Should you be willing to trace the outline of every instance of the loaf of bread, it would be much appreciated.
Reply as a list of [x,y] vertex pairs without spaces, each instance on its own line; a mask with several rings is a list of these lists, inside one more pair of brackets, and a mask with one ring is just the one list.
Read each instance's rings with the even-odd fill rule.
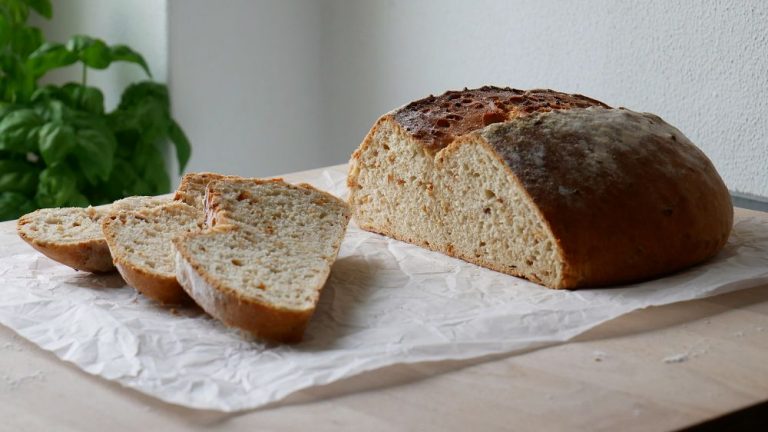
[[23,216],[17,221],[17,232],[21,238],[37,250],[53,260],[78,270],[90,272],[109,272],[115,269],[109,249],[101,229],[101,220],[111,212],[147,208],[168,202],[168,198],[146,197],[142,196],[121,199],[111,205],[98,208],[54,208],[40,209]]
[[102,230],[116,267],[127,283],[146,296],[161,303],[168,304],[185,303],[190,300],[177,281],[175,274],[174,253],[171,246],[171,239],[189,231],[199,231],[202,227],[202,212],[197,209],[182,202],[174,202],[148,209],[114,212],[102,220]]
[[361,228],[432,249],[504,273],[523,277],[552,288],[596,287],[632,282],[667,274],[707,260],[724,247],[732,226],[733,211],[728,191],[709,159],[678,130],[654,115],[613,108],[588,97],[545,90],[524,91],[507,88],[487,87],[449,92],[410,103],[379,118],[351,159],[348,180],[353,217]]
[[229,325],[243,329],[266,341],[291,343],[300,341],[337,254],[349,219],[349,210],[346,203],[309,185],[291,185],[279,180],[231,179],[209,182],[205,202],[206,217],[208,229],[202,232],[191,232],[175,238],[173,244],[176,251],[176,275],[183,288],[207,313]]

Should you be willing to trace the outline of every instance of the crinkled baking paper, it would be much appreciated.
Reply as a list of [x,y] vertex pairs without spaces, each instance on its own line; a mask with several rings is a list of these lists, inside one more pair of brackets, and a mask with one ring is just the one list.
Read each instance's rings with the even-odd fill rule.
[[[250,339],[195,310],[172,311],[155,305],[126,285],[117,273],[99,276],[71,270],[37,253],[18,238],[10,225],[0,233],[0,322],[34,343],[86,371],[174,404],[203,409],[235,411],[263,406],[304,388],[323,384],[393,364],[471,358],[496,353],[508,353],[568,340],[599,324],[638,309],[704,297],[759,285],[768,281],[768,224],[765,218],[738,217],[727,247],[709,263],[662,279],[618,288],[575,291],[551,290],[408,244],[365,232],[351,224],[303,343],[293,346],[267,346]],[[339,166],[300,179],[339,195],[345,195],[345,171]]]

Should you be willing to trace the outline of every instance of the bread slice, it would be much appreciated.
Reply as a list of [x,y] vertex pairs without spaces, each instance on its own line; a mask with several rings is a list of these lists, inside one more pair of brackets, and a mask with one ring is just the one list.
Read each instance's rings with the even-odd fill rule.
[[728,191],[709,159],[679,131],[655,115],[611,108],[590,98],[552,91],[485,87],[472,90],[454,91],[416,101],[381,117],[352,156],[348,180],[354,217],[361,228],[407,241],[498,271],[525,278],[552,288],[574,288],[610,285],[642,280],[682,269],[712,257],[726,244],[734,214]]
[[109,250],[101,232],[100,220],[106,213],[106,209],[89,208],[52,208],[40,209],[22,216],[17,223],[17,232],[20,237],[34,248],[46,256],[60,263],[78,270],[90,272],[107,272],[115,270]]
[[114,210],[137,209],[150,207],[169,202],[169,198],[143,197],[130,197],[117,201],[112,205],[95,208],[54,208],[40,209],[21,217],[17,223],[17,231],[20,237],[37,250],[52,259],[77,270],[92,272],[107,272],[115,270],[108,246],[103,236],[101,228],[101,219]]
[[207,188],[206,210],[209,229],[203,232],[185,234],[174,239],[177,278],[189,295],[209,314],[229,325],[243,329],[266,341],[292,343],[299,342],[318,301],[320,293],[339,250],[350,216],[348,205],[336,197],[305,184],[294,186],[279,180],[232,179],[210,183]]
[[112,255],[116,267],[127,283],[148,297],[164,304],[186,303],[190,299],[178,283],[175,276],[174,261],[171,239],[176,236],[191,231],[199,231],[202,227],[202,213],[193,207],[180,202],[174,202],[149,209],[115,212],[104,218],[102,225],[103,233]]
[[183,202],[200,210],[203,211],[204,207],[204,199],[206,187],[210,182],[218,180],[235,179],[240,179],[241,177],[225,175],[216,173],[206,172],[201,172],[197,173],[188,173],[184,175],[172,199]]

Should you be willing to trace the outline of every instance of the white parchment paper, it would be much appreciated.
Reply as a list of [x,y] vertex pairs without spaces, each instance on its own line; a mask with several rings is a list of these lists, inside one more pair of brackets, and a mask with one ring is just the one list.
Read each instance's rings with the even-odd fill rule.
[[[392,364],[477,357],[494,353],[511,353],[528,348],[565,341],[601,323],[637,309],[715,295],[768,282],[768,224],[764,218],[738,217],[729,244],[715,259],[705,265],[666,278],[625,287],[572,292],[551,290],[413,246],[360,230],[352,223],[303,343],[295,346],[266,346],[224,326],[194,309],[172,312],[155,305],[126,286],[118,274],[97,276],[71,270],[35,252],[8,229],[0,232],[0,322],[36,344],[87,371],[168,402],[194,408],[233,411],[259,407],[307,387],[319,385]],[[310,183],[339,195],[344,195],[344,171],[329,169],[312,178]]]

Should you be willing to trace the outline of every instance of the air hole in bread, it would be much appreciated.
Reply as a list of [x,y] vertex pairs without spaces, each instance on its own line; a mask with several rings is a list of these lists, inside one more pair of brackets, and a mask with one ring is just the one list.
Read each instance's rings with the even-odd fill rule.
[[496,197],[495,193],[492,191],[488,189],[485,189],[484,193],[486,198],[488,199],[492,199]]
[[238,259],[232,259],[231,262],[233,265],[238,266],[242,266],[243,264],[244,263],[240,260]]

